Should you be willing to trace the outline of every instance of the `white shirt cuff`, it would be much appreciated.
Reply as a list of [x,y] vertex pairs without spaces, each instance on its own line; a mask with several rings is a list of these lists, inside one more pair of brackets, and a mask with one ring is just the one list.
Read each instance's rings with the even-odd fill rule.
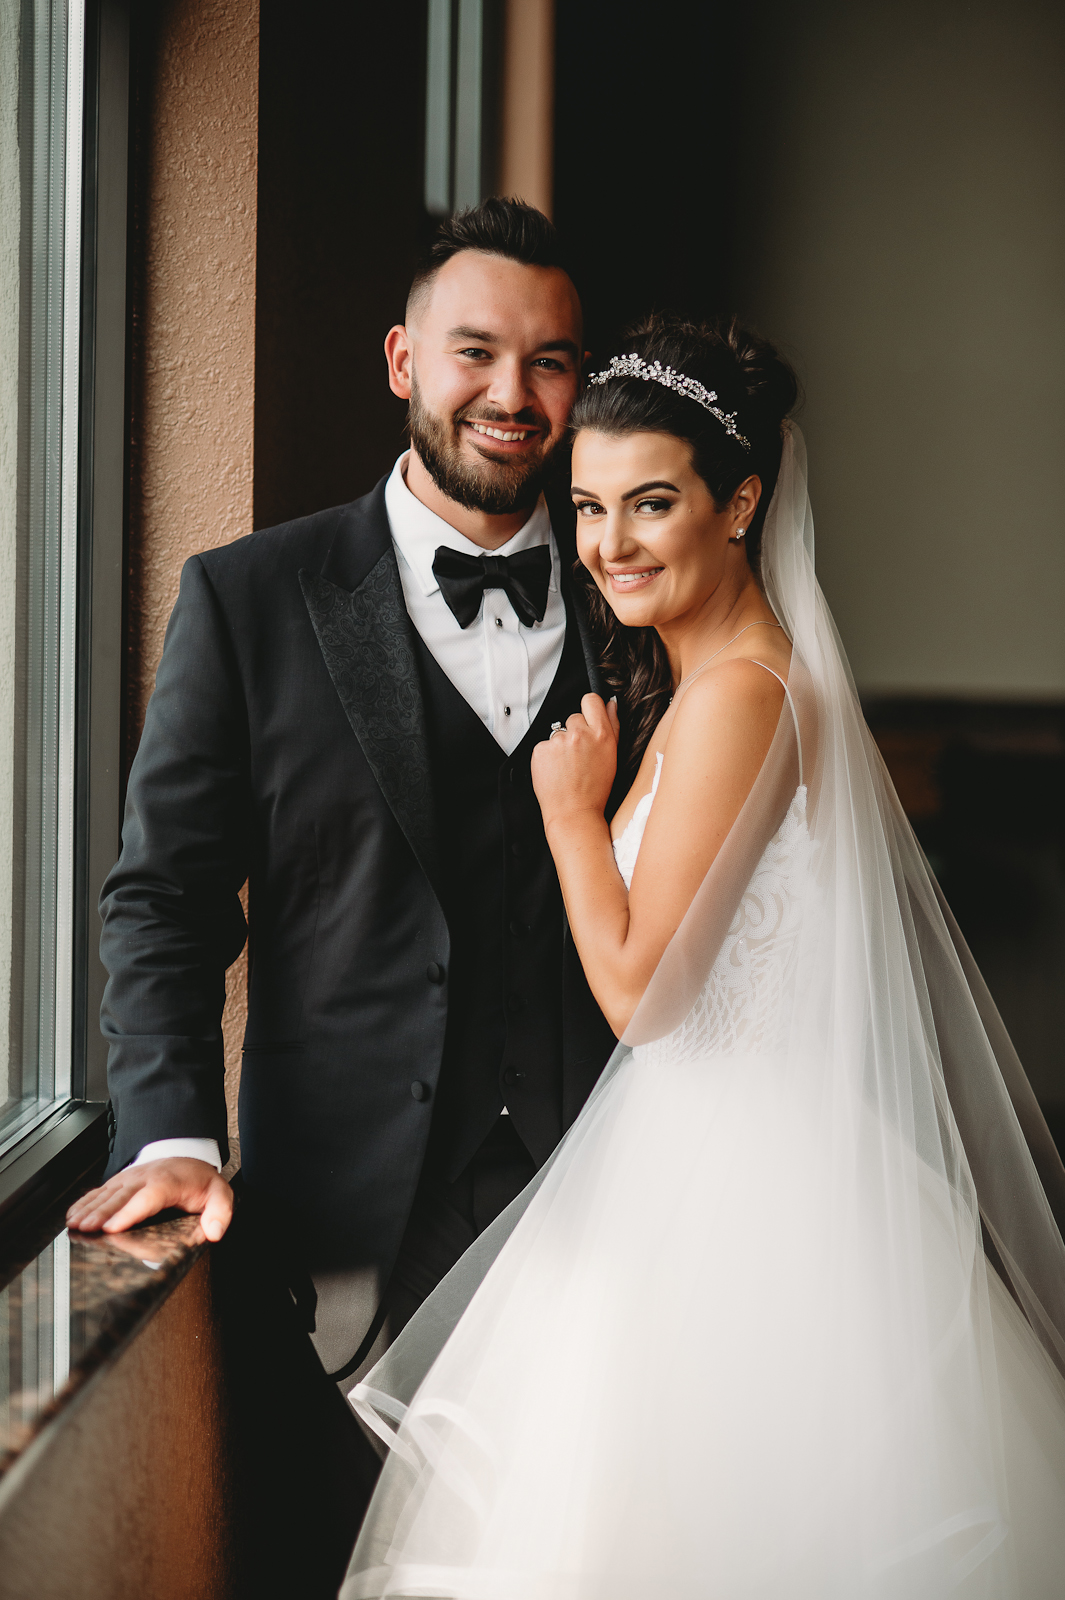
[[220,1173],[223,1165],[218,1144],[214,1138],[187,1137],[167,1139],[152,1142],[143,1147],[130,1166],[137,1166],[153,1160],[181,1158],[198,1159],[214,1166]]

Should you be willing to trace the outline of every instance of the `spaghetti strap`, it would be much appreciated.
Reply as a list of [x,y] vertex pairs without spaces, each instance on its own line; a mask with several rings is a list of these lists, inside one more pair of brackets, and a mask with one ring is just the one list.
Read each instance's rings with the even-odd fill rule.
[[799,775],[799,787],[803,786],[803,763],[801,737],[796,709],[787,681],[783,678],[773,669],[765,664],[753,658],[746,658],[770,673],[783,687],[787,703],[791,712],[795,730],[798,753]]
[[[799,775],[799,786],[803,784],[803,764],[801,738],[798,717],[787,681],[772,668],[754,658],[737,658],[745,659],[761,667],[777,679],[784,689],[786,700],[791,712],[795,729],[798,751]],[[671,704],[676,704],[693,681],[717,659],[714,655],[693,671],[679,686],[671,700]]]

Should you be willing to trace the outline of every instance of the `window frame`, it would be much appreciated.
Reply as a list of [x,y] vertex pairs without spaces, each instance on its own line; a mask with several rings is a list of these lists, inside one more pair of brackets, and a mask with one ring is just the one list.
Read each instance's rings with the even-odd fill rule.
[[128,463],[128,330],[129,0],[68,0],[68,21],[82,23],[68,32],[68,94],[81,83],[81,116],[67,117],[66,203],[76,217],[65,244],[64,322],[76,331],[78,360],[64,371],[64,416],[77,418],[73,448],[64,448],[62,516],[77,538],[64,540],[62,583],[64,672],[60,678],[59,827],[56,958],[56,1101],[0,1157],[0,1228],[7,1235],[99,1164],[107,1144],[106,1046],[97,1023],[106,975],[99,959],[98,892],[118,853],[120,837],[124,574]]

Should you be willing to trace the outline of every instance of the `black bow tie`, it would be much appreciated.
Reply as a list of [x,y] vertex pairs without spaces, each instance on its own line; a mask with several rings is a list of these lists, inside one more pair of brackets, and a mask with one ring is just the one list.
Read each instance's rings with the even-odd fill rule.
[[442,546],[436,550],[432,569],[445,600],[462,628],[467,627],[476,619],[485,589],[501,589],[506,593],[517,616],[527,627],[542,620],[545,614],[551,571],[551,554],[546,544],[506,556],[487,555],[473,556]]

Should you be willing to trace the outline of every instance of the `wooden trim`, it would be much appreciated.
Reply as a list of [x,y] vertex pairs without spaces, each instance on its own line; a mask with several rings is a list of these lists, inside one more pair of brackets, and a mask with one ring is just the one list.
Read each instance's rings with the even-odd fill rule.
[[503,52],[503,89],[500,126],[499,193],[524,199],[551,217],[553,203],[555,0],[506,0]]

